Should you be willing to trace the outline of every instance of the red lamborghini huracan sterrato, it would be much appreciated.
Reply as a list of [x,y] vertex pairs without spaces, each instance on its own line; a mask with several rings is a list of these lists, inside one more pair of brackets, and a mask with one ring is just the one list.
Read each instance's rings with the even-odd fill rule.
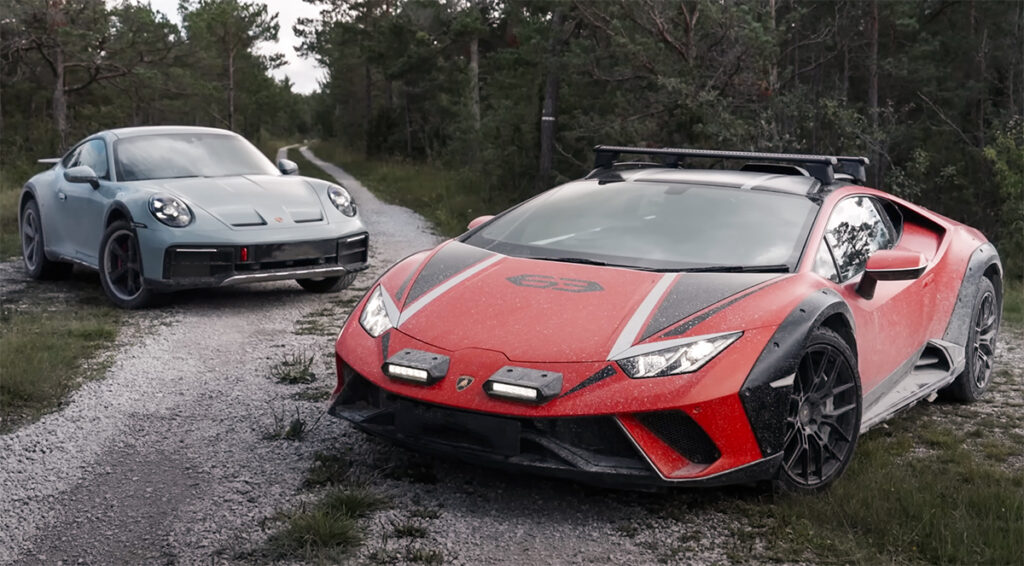
[[[1001,312],[1002,270],[996,249],[978,231],[886,193],[863,187],[866,158],[597,146],[596,168],[585,178],[559,186],[498,215],[475,220],[464,235],[398,262],[371,287],[343,328],[336,345],[338,380],[329,411],[365,431],[416,449],[493,465],[619,486],[662,484],[703,485],[771,480],[793,490],[815,490],[833,483],[850,461],[860,434],[903,409],[941,393],[960,401],[975,401],[989,385]],[[683,168],[683,161],[697,158],[724,163],[748,162],[737,170]],[[643,155],[652,161],[618,162],[621,154]]]

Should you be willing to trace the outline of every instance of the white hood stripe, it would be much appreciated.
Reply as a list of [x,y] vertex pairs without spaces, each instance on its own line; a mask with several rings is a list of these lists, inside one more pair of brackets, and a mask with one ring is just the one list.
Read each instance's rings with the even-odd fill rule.
[[408,307],[401,314],[396,327],[400,327],[404,323],[417,312],[438,297],[463,281],[500,260],[503,256],[496,254],[468,268],[439,285],[419,298]]
[[678,273],[664,274],[637,309],[623,329],[608,355],[607,360],[613,360],[618,359],[620,355],[634,344],[646,321],[665,293],[671,286],[679,275]]

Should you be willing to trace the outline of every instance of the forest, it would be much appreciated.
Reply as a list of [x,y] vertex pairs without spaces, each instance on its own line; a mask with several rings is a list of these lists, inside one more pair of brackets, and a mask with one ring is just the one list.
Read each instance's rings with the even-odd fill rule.
[[278,139],[330,139],[367,159],[423,163],[459,173],[461,191],[475,191],[492,212],[589,170],[594,144],[635,145],[862,155],[870,157],[869,183],[981,229],[1001,250],[1010,277],[1024,275],[1024,2],[965,0],[837,0],[303,0],[320,7],[320,17],[300,20],[295,28],[303,53],[324,67],[320,90],[305,96],[268,74],[283,58],[260,48],[276,41],[280,28],[276,14],[256,0],[181,0],[179,25],[145,3],[95,0],[2,0],[0,19],[0,181],[19,185],[36,169],[35,158],[54,156],[83,136],[105,128],[154,124],[198,124],[234,129],[261,146]]

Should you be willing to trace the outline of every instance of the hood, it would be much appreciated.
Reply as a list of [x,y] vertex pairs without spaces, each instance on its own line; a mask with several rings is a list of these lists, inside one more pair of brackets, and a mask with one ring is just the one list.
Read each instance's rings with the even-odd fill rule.
[[191,204],[207,212],[233,228],[241,228],[250,226],[291,227],[297,224],[319,223],[324,221],[325,216],[322,202],[314,190],[306,180],[300,177],[287,176],[252,175],[209,178],[171,179],[149,184],[156,190],[164,190],[184,198]]
[[398,330],[419,340],[450,351],[478,348],[502,352],[512,361],[526,362],[579,361],[604,361],[688,317],[770,279],[778,278],[781,274],[735,273],[664,273],[519,258],[498,255],[457,242],[446,243],[419,268],[410,270],[404,280],[384,278],[383,286],[400,310]]

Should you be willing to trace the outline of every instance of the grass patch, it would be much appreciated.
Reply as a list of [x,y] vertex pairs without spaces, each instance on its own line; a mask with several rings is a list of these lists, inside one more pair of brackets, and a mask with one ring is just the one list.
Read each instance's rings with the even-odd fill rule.
[[306,384],[313,383],[316,379],[316,375],[312,368],[314,360],[314,354],[303,353],[292,353],[286,354],[284,358],[273,366],[270,371],[271,376],[277,381],[281,383],[292,384]]
[[80,304],[57,310],[44,310],[30,305],[17,310],[7,305],[0,313],[0,423],[0,433],[33,419],[59,406],[61,400],[98,369],[86,367],[97,352],[103,350],[116,339],[122,315],[120,311],[105,305],[93,306]]
[[1004,281],[1003,321],[1015,325],[1024,325],[1024,281],[1010,279]]
[[271,414],[272,418],[272,424],[270,429],[264,434],[264,438],[268,440],[287,440],[298,441],[302,439],[308,428],[305,419],[302,418],[296,406],[294,417],[289,416],[284,409],[278,410],[272,410]]
[[310,508],[301,510],[290,515],[284,528],[269,538],[266,544],[267,553],[274,559],[301,558],[308,560],[338,560],[346,557],[348,553],[362,542],[363,533],[358,520],[381,508],[385,502],[378,496],[362,489],[336,489],[329,492],[318,502]]
[[18,233],[18,202],[21,192],[20,187],[13,183],[8,183],[0,178],[0,261],[20,256],[21,252],[20,237]]
[[330,454],[321,452],[317,452],[314,456],[314,461],[307,473],[304,483],[307,487],[319,487],[331,485],[336,485],[346,478],[351,468],[350,462],[347,456],[342,454]]
[[463,233],[469,221],[478,216],[496,213],[508,207],[511,203],[491,203],[470,174],[464,172],[452,171],[433,165],[395,160],[370,160],[358,153],[349,151],[336,142],[322,141],[310,146],[318,157],[342,167],[370,189],[382,200],[409,208],[421,214],[434,225],[441,235],[450,237]]
[[[890,423],[890,429],[877,430],[865,436],[846,475],[826,493],[810,497],[783,495],[772,500],[738,501],[765,548],[757,552],[756,560],[799,561],[852,564],[911,563],[948,564],[1019,564],[1024,562],[1024,476],[1005,469],[994,461],[1016,450],[1011,447],[998,447],[987,441],[981,455],[964,446],[967,436],[944,425],[900,419]],[[915,436],[928,450],[915,452]]]
[[417,507],[410,511],[410,517],[422,519],[438,519],[441,515],[440,509],[423,507]]
[[394,525],[392,533],[394,537],[401,538],[425,538],[428,534],[427,528],[421,525],[413,523],[402,523],[404,524]]

